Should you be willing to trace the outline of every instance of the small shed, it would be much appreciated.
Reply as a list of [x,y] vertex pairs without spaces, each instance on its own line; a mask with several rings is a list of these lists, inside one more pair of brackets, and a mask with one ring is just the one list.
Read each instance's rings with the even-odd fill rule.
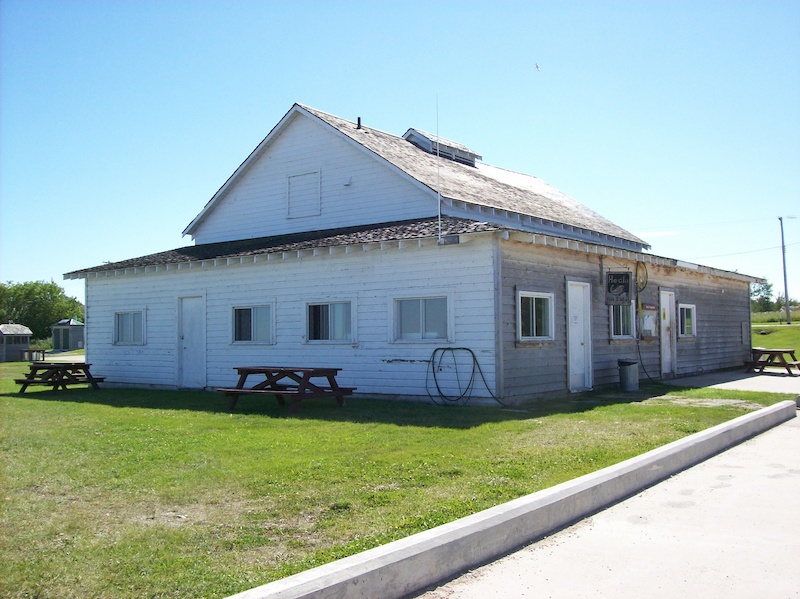
[[67,351],[84,348],[84,324],[74,318],[69,319],[63,319],[52,325],[53,347],[53,351]]
[[0,324],[0,362],[5,362],[20,361],[22,358],[22,352],[29,350],[32,331],[26,326],[9,322],[8,324]]

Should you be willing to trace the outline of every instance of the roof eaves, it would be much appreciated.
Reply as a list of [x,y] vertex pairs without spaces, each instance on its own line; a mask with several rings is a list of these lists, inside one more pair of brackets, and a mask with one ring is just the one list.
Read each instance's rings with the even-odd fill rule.
[[[435,216],[427,218],[320,231],[188,246],[168,251],[65,273],[65,279],[81,279],[91,274],[133,271],[140,272],[144,270],[184,264],[237,260],[261,255],[312,251],[339,246],[384,243],[415,239],[429,239],[438,237],[438,220]],[[446,217],[443,221],[442,235],[461,235],[491,232],[502,229],[498,225],[460,218]]]

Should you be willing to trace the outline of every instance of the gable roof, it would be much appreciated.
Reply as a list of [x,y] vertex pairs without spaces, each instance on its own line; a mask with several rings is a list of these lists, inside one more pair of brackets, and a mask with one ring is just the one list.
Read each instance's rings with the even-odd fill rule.
[[81,322],[74,318],[67,319],[62,319],[50,326],[54,327],[77,326],[84,326],[84,323]]
[[11,323],[5,324],[0,324],[0,334],[5,335],[26,336],[31,336],[32,332],[27,326],[19,324]]
[[[293,119],[300,114],[326,125],[331,130],[388,165],[414,183],[430,191],[433,198],[439,193],[446,205],[455,209],[470,207],[513,214],[547,223],[554,223],[582,231],[586,231],[620,240],[639,249],[650,247],[647,243],[536,177],[479,163],[474,166],[440,158],[401,137],[355,123],[303,105],[295,104],[217,192],[184,231],[183,235],[192,234],[225,196],[233,183],[260,157]],[[454,142],[439,138],[441,142],[461,147],[477,156],[472,150]],[[481,214],[481,220],[489,220],[491,215]],[[575,235],[582,238],[587,235]]]

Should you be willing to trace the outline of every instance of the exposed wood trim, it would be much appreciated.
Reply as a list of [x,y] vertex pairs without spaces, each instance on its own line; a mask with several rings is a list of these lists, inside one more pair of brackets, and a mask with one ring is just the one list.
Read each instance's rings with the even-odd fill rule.
[[[219,267],[296,259],[344,255],[374,251],[402,250],[417,250],[437,244],[435,238],[418,238],[416,239],[374,242],[296,250],[286,250],[249,256],[232,257],[133,267],[108,271],[83,272],[64,276],[69,279],[81,279],[123,276]],[[512,242],[556,248],[564,250],[634,261],[640,261],[650,265],[684,270],[746,282],[757,280],[750,276],[643,253],[551,235],[504,229],[491,233],[469,233],[457,235],[459,244],[468,243],[478,236],[490,234]],[[597,235],[607,239],[608,235]]]

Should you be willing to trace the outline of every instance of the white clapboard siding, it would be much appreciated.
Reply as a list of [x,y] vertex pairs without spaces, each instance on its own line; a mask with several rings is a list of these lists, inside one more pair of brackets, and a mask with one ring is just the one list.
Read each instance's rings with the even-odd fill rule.
[[[492,281],[493,238],[488,235],[464,245],[439,246],[431,239],[425,247],[408,249],[391,248],[285,260],[88,279],[87,312],[88,327],[87,356],[96,372],[112,383],[130,383],[172,387],[177,386],[177,314],[179,297],[202,295],[206,311],[206,387],[230,386],[236,382],[235,365],[270,365],[327,366],[341,368],[340,385],[357,387],[359,394],[425,398],[428,361],[434,347],[470,347],[478,356],[491,388],[494,392],[495,347],[494,326],[495,313]],[[451,299],[454,334],[450,342],[392,342],[393,298],[426,297],[443,294]],[[341,300],[352,301],[355,337],[352,343],[306,343],[306,302],[326,302]],[[270,304],[274,308],[275,341],[273,345],[232,343],[232,308]],[[146,346],[116,346],[112,344],[114,311],[146,308]],[[475,397],[489,397],[484,386],[476,389]]]
[[[435,215],[437,210],[435,195],[425,192],[375,158],[304,115],[298,115],[243,175],[239,177],[195,232],[196,243],[208,243],[374,223],[388,222]],[[319,215],[289,218],[287,201],[287,177],[316,172],[320,174],[321,208]]]

